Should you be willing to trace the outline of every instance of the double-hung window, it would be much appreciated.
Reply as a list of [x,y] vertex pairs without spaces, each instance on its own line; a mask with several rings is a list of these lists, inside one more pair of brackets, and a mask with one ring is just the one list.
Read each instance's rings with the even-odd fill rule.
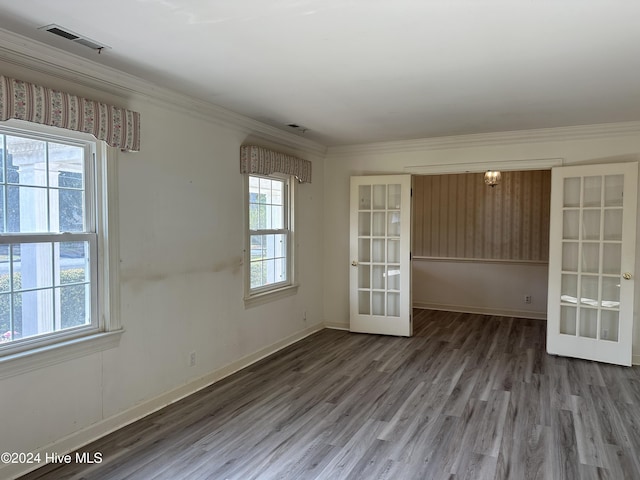
[[275,175],[265,176],[247,175],[248,189],[248,219],[247,276],[246,299],[285,289],[293,285],[293,246],[292,209],[293,197],[291,177]]
[[100,226],[103,216],[101,173],[96,156],[97,143],[84,135],[59,136],[60,130],[41,128],[26,130],[0,126],[0,357],[103,332],[106,304],[102,294],[109,288],[98,283],[108,279],[100,270],[107,255],[104,251],[106,237]]

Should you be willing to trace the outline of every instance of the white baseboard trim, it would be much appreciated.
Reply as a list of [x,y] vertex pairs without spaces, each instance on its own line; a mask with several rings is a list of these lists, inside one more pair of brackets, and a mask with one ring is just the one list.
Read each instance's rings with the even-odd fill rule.
[[514,317],[531,319],[546,320],[547,318],[546,312],[539,312],[499,309],[482,307],[441,304],[418,302],[414,302],[413,307],[421,309],[441,310],[446,311],[466,313]]
[[348,331],[350,330],[348,322],[347,324],[341,323],[333,323],[325,322],[324,326],[328,329],[343,330]]
[[[56,453],[62,455],[73,452],[115,431],[200,390],[242,369],[247,367],[284,348],[325,328],[324,324],[316,324],[271,345],[257,351],[213,372],[150,400],[146,401],[120,413],[91,425],[70,435],[49,444],[32,452],[34,455],[40,452],[40,457],[44,460],[46,454]],[[47,463],[43,461],[41,463],[28,465],[12,464],[6,464],[0,468],[0,478],[13,479],[43,466]]]

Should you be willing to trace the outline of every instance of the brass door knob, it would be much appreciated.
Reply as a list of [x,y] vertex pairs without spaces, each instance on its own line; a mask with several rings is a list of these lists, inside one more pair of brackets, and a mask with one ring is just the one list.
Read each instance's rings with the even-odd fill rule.
[[355,260],[351,262],[351,265],[355,267],[356,266],[358,265],[357,260],[356,262]]
[[627,272],[623,273],[622,277],[626,280],[630,280],[632,278],[632,274],[630,272]]

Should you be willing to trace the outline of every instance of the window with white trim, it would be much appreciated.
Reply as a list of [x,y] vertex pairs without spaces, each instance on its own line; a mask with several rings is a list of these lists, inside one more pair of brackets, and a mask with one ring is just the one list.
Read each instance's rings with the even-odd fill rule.
[[293,285],[293,244],[292,211],[293,197],[291,176],[275,175],[268,176],[246,175],[248,187],[247,235],[246,274],[246,298],[257,296],[286,288]]
[[88,135],[69,132],[68,136],[62,130],[38,126],[26,129],[2,126],[0,130],[0,360],[6,356],[101,333],[108,330],[109,314],[109,273],[106,267],[109,257],[106,233],[107,218],[106,149]]

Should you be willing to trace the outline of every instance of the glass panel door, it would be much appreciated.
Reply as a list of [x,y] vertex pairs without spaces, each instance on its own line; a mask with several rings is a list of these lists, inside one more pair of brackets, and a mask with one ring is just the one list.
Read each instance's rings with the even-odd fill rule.
[[635,254],[635,183],[637,176],[637,164],[602,165],[595,165],[554,169],[552,179],[552,209],[550,266],[548,328],[548,351],[552,353],[613,363],[631,364],[631,338],[633,302],[633,269]]
[[352,269],[351,296],[351,330],[400,335],[410,335],[411,308],[410,303],[409,221],[410,217],[410,175],[392,176],[352,177],[352,194],[351,265]]

